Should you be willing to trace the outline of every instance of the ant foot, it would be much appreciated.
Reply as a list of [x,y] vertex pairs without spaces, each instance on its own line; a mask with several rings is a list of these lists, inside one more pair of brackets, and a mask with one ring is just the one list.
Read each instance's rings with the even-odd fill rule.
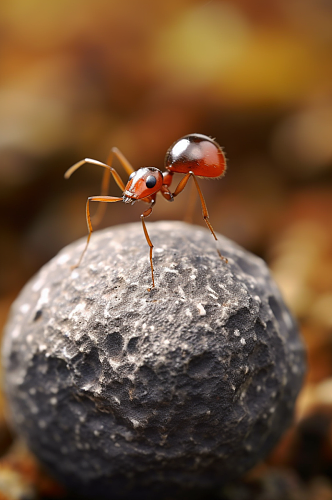
[[217,247],[217,251],[220,258],[222,260],[227,264],[228,263],[228,259],[221,254],[218,248]]

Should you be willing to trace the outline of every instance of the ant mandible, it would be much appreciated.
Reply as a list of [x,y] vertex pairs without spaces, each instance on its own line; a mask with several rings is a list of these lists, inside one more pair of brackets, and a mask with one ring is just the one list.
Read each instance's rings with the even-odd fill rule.
[[[93,231],[90,213],[90,201],[110,203],[122,201],[133,205],[137,201],[143,201],[151,205],[140,215],[146,240],[150,248],[150,262],[152,278],[152,287],[155,287],[153,262],[152,255],[153,245],[149,236],[144,219],[151,214],[156,200],[156,196],[159,191],[167,201],[171,201],[183,191],[190,177],[194,180],[199,196],[202,208],[203,218],[213,237],[217,241],[216,235],[209,220],[209,215],[205,201],[196,177],[209,178],[219,178],[224,175],[226,168],[226,160],[222,150],[218,143],[209,137],[201,134],[189,134],[176,141],[168,150],[165,157],[165,173],[154,167],[142,167],[135,171],[117,147],[112,148],[106,164],[93,159],[87,158],[78,162],[66,171],[65,178],[69,178],[73,172],[86,163],[101,166],[106,169],[103,177],[101,195],[89,197],[86,206],[86,215],[88,230],[87,242],[78,263],[75,267],[79,266],[87,249]],[[123,193],[121,197],[106,196],[111,174]],[[112,166],[114,156],[118,159],[129,176],[128,182],[125,186],[120,176]],[[174,172],[185,174],[173,193],[170,189]],[[218,249],[217,250],[220,258],[227,262]],[[100,209],[98,220],[103,213],[105,209]]]

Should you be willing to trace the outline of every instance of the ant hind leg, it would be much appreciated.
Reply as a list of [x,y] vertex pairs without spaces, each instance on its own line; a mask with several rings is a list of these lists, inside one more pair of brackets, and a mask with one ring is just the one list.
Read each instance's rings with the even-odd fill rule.
[[[186,185],[191,175],[195,183],[198,192],[201,204],[203,216],[204,221],[209,229],[215,240],[218,241],[217,237],[209,220],[209,215],[204,197],[200,188],[197,180],[195,174],[190,170],[182,179],[179,183],[174,192],[172,197],[175,197],[182,192]],[[222,256],[217,246],[217,250],[219,257],[227,263],[228,259]]]
[[[200,199],[202,208],[203,216],[204,221],[209,229],[214,238],[216,242],[218,241],[217,237],[209,220],[209,215],[204,197],[197,180],[195,175],[191,172],[191,174],[195,183]],[[219,256],[225,263],[228,263],[228,259],[222,255],[217,246],[216,244],[216,248]]]

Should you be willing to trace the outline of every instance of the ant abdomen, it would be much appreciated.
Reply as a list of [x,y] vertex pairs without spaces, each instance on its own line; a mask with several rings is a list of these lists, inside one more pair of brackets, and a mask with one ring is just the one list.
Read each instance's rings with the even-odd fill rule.
[[216,178],[220,177],[225,173],[226,167],[226,160],[222,150],[218,143],[207,136],[200,134],[190,134],[176,141],[167,151],[165,159],[165,168],[169,171],[175,173],[184,173],[193,172],[196,176]]

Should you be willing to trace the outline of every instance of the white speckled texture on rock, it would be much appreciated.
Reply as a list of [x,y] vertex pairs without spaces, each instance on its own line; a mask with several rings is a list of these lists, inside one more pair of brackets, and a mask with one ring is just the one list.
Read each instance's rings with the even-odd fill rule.
[[265,456],[291,422],[295,400],[301,385],[305,367],[303,347],[294,320],[285,306],[264,262],[223,237],[219,236],[219,249],[229,260],[228,265],[218,257],[212,237],[208,230],[177,222],[158,222],[147,225],[153,242],[156,288],[148,292],[151,279],[147,246],[140,223],[117,227],[92,234],[90,246],[81,266],[73,271],[69,267],[77,262],[85,241],[81,240],[65,248],[28,283],[14,304],[4,340],[3,353],[6,389],[15,425],[33,451],[52,473],[68,486],[92,496],[144,498],[187,487],[212,487],[238,476]]

